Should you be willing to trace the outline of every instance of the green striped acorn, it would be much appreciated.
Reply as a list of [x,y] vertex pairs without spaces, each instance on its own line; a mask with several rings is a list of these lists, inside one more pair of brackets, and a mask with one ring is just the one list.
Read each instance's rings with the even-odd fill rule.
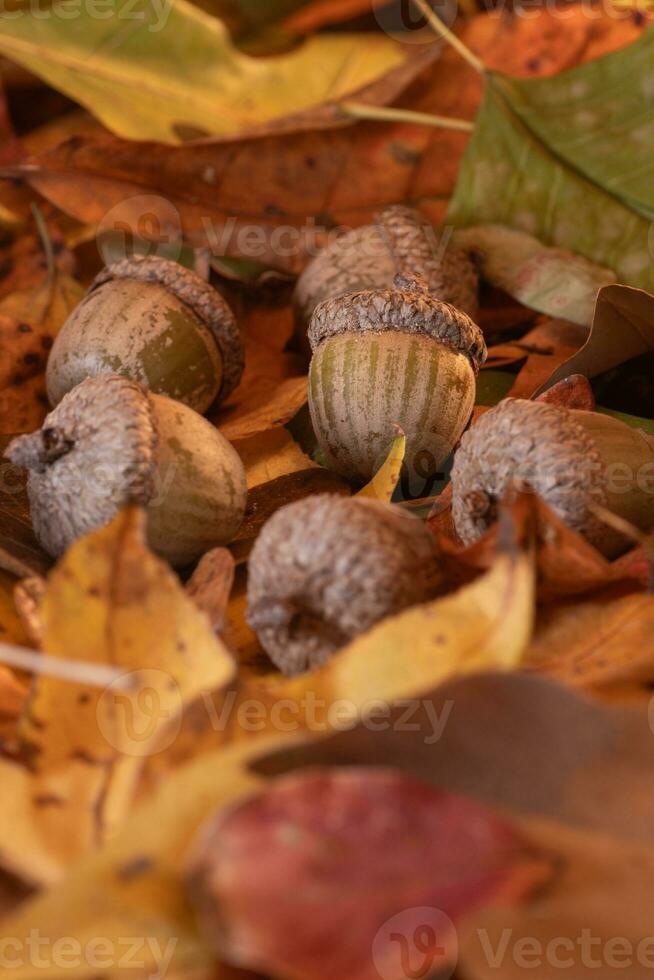
[[654,529],[654,438],[619,420],[596,412],[570,409],[546,403],[507,398],[483,415],[464,436],[455,456],[452,473],[453,517],[457,532],[464,543],[471,544],[481,536],[497,518],[498,506],[510,485],[524,486],[536,491],[563,522],[581,534],[607,557],[614,558],[629,547],[629,539],[598,517],[596,506],[602,507],[646,532]]
[[325,301],[315,309],[308,332],[313,352],[309,377],[309,404],[314,430],[328,465],[349,479],[360,482],[370,479],[385,457],[398,424],[407,436],[406,460],[409,467],[424,477],[437,471],[454,449],[470,418],[475,400],[477,373],[486,356],[486,346],[480,329],[466,314],[432,296],[422,276],[397,276],[392,289],[369,290]]
[[56,339],[48,360],[46,379],[48,396],[52,405],[57,405],[64,396],[85,378],[106,374],[121,374],[139,382],[155,393],[164,394],[200,412],[205,412],[218,396],[222,401],[239,384],[244,364],[243,348],[234,316],[224,299],[211,285],[194,272],[173,261],[155,256],[134,256],[117,261],[99,273],[82,302],[72,312]]
[[188,407],[164,396],[151,394],[141,384],[116,374],[86,379],[65,396],[36,432],[13,439],[5,456],[29,470],[27,487],[34,531],[43,548],[54,557],[60,557],[75,539],[110,522],[122,507],[135,503],[146,509],[148,541],[153,550],[178,567],[194,561],[211,548],[228,543],[235,536],[244,516],[247,491],[243,464],[233,448],[211,423]]
[[444,232],[438,232],[416,209],[401,205],[393,205],[379,211],[372,223],[352,230],[334,240],[309,263],[298,279],[293,299],[297,335],[303,347],[306,343],[306,331],[314,310],[324,300],[367,289],[391,288],[396,275],[420,274],[425,279],[432,294],[475,318],[478,310],[479,275],[475,262],[465,251],[455,245]]

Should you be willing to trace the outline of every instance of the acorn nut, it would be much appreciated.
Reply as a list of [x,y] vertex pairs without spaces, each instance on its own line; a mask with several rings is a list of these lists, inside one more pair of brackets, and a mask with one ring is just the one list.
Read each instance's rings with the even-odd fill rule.
[[294,305],[298,334],[305,332],[313,311],[324,300],[368,289],[391,288],[396,275],[421,274],[432,294],[475,318],[478,310],[479,275],[476,267],[469,255],[442,235],[415,209],[401,205],[392,205],[378,212],[373,223],[350,231],[335,240],[316,256],[299,277],[294,294]]
[[511,483],[535,490],[564,523],[581,534],[609,559],[615,557],[630,546],[625,537],[599,519],[593,509],[598,504],[645,531],[654,529],[654,439],[614,418],[590,411],[569,409],[545,403],[508,398],[486,413],[464,436],[455,456],[452,474],[453,516],[457,533],[467,545],[478,539],[496,519],[498,504]]
[[14,438],[5,453],[14,463],[29,469],[27,486],[34,531],[43,548],[54,557],[60,556],[75,539],[109,522],[121,508],[131,503],[146,507],[148,541],[153,550],[176,566],[192,562],[212,547],[228,543],[236,533],[244,516],[247,489],[243,466],[233,447],[208,421],[188,407],[164,396],[148,393],[140,384],[116,374],[86,379],[64,397],[59,405],[47,416],[40,431]]
[[273,662],[288,676],[323,665],[335,651],[381,620],[432,597],[440,579],[434,540],[426,524],[397,506],[366,498],[350,498],[335,494],[318,494],[281,507],[265,524],[255,544],[249,562],[247,619]]
[[173,261],[155,256],[134,256],[117,261],[99,273],[82,302],[71,313],[55,341],[48,360],[46,378],[48,396],[53,406],[85,378],[105,374],[121,374],[142,384],[154,393],[163,394],[182,402],[199,412],[205,412],[217,396],[223,401],[240,381],[244,364],[243,348],[234,315],[221,295],[196,273]]
[[370,479],[385,458],[394,434],[394,424],[401,426],[407,438],[407,464],[424,478],[435,473],[452,451],[468,423],[476,399],[476,373],[486,357],[486,346],[480,328],[464,313],[430,295],[421,276],[396,277],[393,289],[371,290],[327,300],[315,309],[308,333],[313,352],[309,375],[309,404],[314,430],[328,465],[349,479],[362,482]]

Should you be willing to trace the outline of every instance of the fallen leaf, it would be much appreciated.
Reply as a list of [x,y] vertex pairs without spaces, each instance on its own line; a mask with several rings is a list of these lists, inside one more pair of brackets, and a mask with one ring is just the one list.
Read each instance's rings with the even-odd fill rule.
[[458,226],[502,224],[527,233],[548,244],[568,250],[615,271],[617,279],[630,285],[654,289],[654,280],[649,243],[654,204],[649,173],[649,143],[652,133],[648,89],[654,46],[654,31],[649,30],[627,47],[550,78],[522,80],[497,71],[485,74],[485,93],[446,219]]
[[[41,608],[44,648],[50,657],[119,667],[133,681],[101,688],[43,675],[36,678],[19,729],[20,742],[31,766],[29,770],[18,762],[0,760],[0,776],[12,805],[0,809],[0,840],[5,846],[0,858],[5,867],[33,882],[50,882],[60,876],[73,859],[99,843],[120,824],[131,804],[135,778],[145,757],[175,737],[184,705],[202,692],[229,682],[235,670],[233,658],[214,634],[207,617],[197,609],[167,565],[147,551],[144,541],[144,517],[140,511],[126,510],[108,526],[77,541],[49,577]],[[14,821],[20,822],[20,841],[12,829]]]
[[545,246],[531,235],[499,225],[483,225],[461,229],[454,235],[458,244],[474,253],[479,260],[484,279],[503,290],[526,306],[545,314],[587,326],[591,324],[598,291],[603,287],[616,281],[616,276],[610,270],[602,268],[582,257],[563,250]]
[[[157,10],[144,0],[137,0],[132,10],[130,30],[126,32],[124,12],[116,1],[106,7],[100,19],[84,7],[79,10],[73,33],[67,18],[40,17],[25,7],[18,17],[4,18],[0,31],[0,51],[92,111],[106,126],[125,137],[175,143],[191,138],[234,134],[303,112],[326,102],[334,103],[347,93],[365,90],[393,68],[397,72],[382,83],[383,101],[397,93],[413,73],[400,46],[384,36],[325,35],[309,39],[298,49],[271,59],[255,59],[238,52],[222,22],[183,0]],[[322,118],[333,123],[334,110],[323,109]],[[178,66],[171,83],[170,64]],[[309,124],[321,122],[320,112]]]
[[393,767],[451,792],[464,794],[518,816],[535,816],[585,831],[602,832],[633,843],[654,845],[654,777],[649,697],[629,706],[604,704],[580,692],[535,674],[518,672],[491,672],[469,677],[455,677],[413,699],[380,707],[376,718],[360,720],[356,726],[323,739],[282,747],[261,757],[254,767],[256,772],[267,777],[310,766],[337,765],[381,765]]
[[566,376],[577,373],[592,378],[633,358],[654,350],[654,296],[640,290],[621,285],[611,285],[601,290],[598,296],[590,335],[582,348],[556,368],[538,390],[542,392]]
[[[577,532],[567,527],[538,496],[532,493],[519,494],[512,505],[513,519],[518,540],[525,542],[525,535],[530,535],[534,519],[537,527],[535,559],[538,575],[538,600],[542,603],[558,601],[562,598],[581,596],[599,591],[612,584],[643,588],[643,565],[621,560],[610,562]],[[438,505],[428,520],[435,534],[442,569],[450,588],[455,588],[476,578],[480,571],[491,569],[501,546],[501,527],[497,522],[475,543],[466,547],[458,540],[451,519],[451,498],[449,494]]]
[[[119,754],[143,755],[155,749],[162,723],[202,690],[228,682],[235,671],[231,656],[214,635],[207,618],[196,609],[167,565],[148,551],[144,537],[144,514],[137,510],[126,510],[107,526],[77,541],[50,575],[41,605],[44,648],[50,656],[117,666],[126,671],[146,671],[144,684],[150,695],[140,698],[140,684],[130,710],[131,698],[117,694],[115,701],[106,693],[45,676],[37,679],[21,735],[30,749],[35,766],[44,770],[80,754],[93,765],[108,764]],[[152,700],[150,719],[143,702]]]
[[638,592],[625,595],[614,590],[585,601],[545,607],[539,614],[536,631],[526,656],[525,667],[574,686],[595,687],[628,682],[647,684],[654,682],[654,596],[649,592]]
[[[280,778],[259,794],[211,820],[196,843],[188,872],[188,888],[205,941],[230,963],[300,980],[331,980],[336,977],[377,980],[380,975],[396,980],[407,976],[412,940],[398,946],[398,929],[405,938],[422,929],[425,937],[420,949],[423,966],[430,974],[454,968],[457,958],[457,923],[480,906],[521,903],[537,888],[545,888],[553,866],[544,854],[529,846],[511,824],[470,800],[445,793],[391,769],[361,768],[313,770]],[[299,919],[305,923],[301,931],[292,927]]]
[[558,871],[531,900],[512,907],[489,907],[472,914],[459,931],[459,967],[470,980],[491,980],[500,974],[504,980],[523,980],[526,974],[545,980],[556,980],[564,969],[580,980],[610,980],[618,969],[627,980],[643,980],[651,968],[651,921],[654,908],[648,883],[654,871],[654,848],[626,844],[609,835],[575,831],[557,824],[529,819],[519,821],[518,827],[529,842],[549,853]]
[[[509,394],[513,397],[529,398],[542,391],[544,384],[563,363],[567,367],[560,377],[565,377],[577,371],[568,368],[571,358],[584,344],[588,336],[588,331],[581,326],[562,320],[547,319],[541,322],[518,341],[490,347],[488,363],[490,370],[502,365],[523,363],[512,384],[503,396]],[[485,373],[482,369],[480,377]]]
[[[0,977],[10,973],[18,980],[67,976],[82,980],[103,973],[118,976],[129,950],[140,944],[131,966],[139,975],[161,971],[174,955],[175,970],[210,970],[213,977],[223,980],[223,973],[196,933],[182,886],[183,867],[190,845],[203,820],[222,806],[228,806],[257,790],[263,782],[246,769],[247,760],[255,754],[253,744],[208,754],[172,776],[162,788],[128,820],[116,838],[99,851],[83,858],[57,886],[27,902],[3,923],[3,934],[24,943],[38,926],[40,937],[52,943],[61,936],[75,937],[87,955],[80,956],[77,965],[52,961],[47,968],[35,967],[26,956],[21,967],[0,968]],[[257,751],[280,744],[286,739],[279,735],[256,744]],[[98,957],[106,965],[106,942],[111,948],[111,966],[99,966]],[[98,936],[105,941],[102,954],[98,948]]]
[[245,467],[248,487],[249,491],[261,485],[281,477],[317,466],[304,452],[288,431],[282,427],[270,429],[246,439],[236,440],[233,444]]
[[404,461],[406,446],[406,435],[398,428],[398,434],[395,438],[385,461],[369,483],[358,492],[356,496],[379,500],[390,503],[397,487]]
[[[197,245],[207,245],[217,254],[249,257],[296,273],[336,225],[350,227],[367,222],[385,203],[417,202],[434,222],[443,220],[466,144],[466,134],[412,124],[367,122],[339,129],[243,139],[239,142],[173,147],[119,140],[115,137],[79,138],[30,159],[21,173],[32,186],[68,214],[95,225],[118,203],[129,226],[137,229],[141,220],[143,187],[162,199],[166,217],[172,203],[177,208],[185,237]],[[552,73],[626,44],[643,31],[630,17],[619,18],[600,12],[590,20],[582,9],[573,5],[562,22],[555,11],[532,11],[533,17],[508,19],[485,15],[473,18],[462,30],[463,40],[491,67],[519,75]],[[396,101],[400,108],[473,120],[481,99],[482,81],[454,51],[448,50]],[[257,225],[254,244],[251,239],[253,223]],[[278,239],[280,224],[285,225],[282,240]]]

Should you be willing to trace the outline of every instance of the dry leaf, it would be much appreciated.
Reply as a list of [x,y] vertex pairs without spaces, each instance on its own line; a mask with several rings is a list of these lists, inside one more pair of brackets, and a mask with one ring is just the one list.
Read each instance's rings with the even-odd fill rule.
[[[31,772],[18,763],[0,760],[1,777],[10,805],[0,809],[0,839],[6,847],[2,859],[12,871],[32,881],[51,881],[63,872],[72,859],[103,840],[122,820],[133,796],[134,781],[144,757],[175,737],[184,704],[205,691],[228,682],[234,673],[234,660],[213,633],[208,619],[195,606],[166,564],[148,552],[144,542],[144,517],[139,511],[127,509],[108,526],[77,541],[49,577],[41,607],[44,649],[53,657],[119,667],[132,678],[132,687],[117,683],[103,689],[44,676],[35,679],[32,694],[20,727],[20,736],[31,761]],[[13,821],[20,822],[20,841],[16,843]]]
[[375,499],[390,503],[397,487],[404,461],[406,446],[406,438],[403,432],[398,428],[398,434],[395,438],[385,461],[369,483],[358,492],[357,496]]
[[566,251],[545,246],[531,235],[500,225],[480,225],[459,230],[454,237],[459,245],[474,252],[480,261],[483,278],[508,293],[526,306],[545,314],[587,326],[591,324],[598,291],[603,287],[616,281],[616,275],[610,270],[601,268],[584,258]]
[[584,602],[568,603],[543,609],[539,614],[536,632],[526,656],[525,667],[574,686],[591,687],[631,682],[654,683],[654,597],[650,592],[623,594],[612,590]]
[[[243,140],[236,144],[170,147],[117,140],[111,137],[77,139],[31,160],[24,177],[49,200],[85,223],[97,224],[115,204],[134,202],[133,215],[124,217],[133,228],[139,228],[143,187],[178,209],[186,237],[200,245],[208,243],[217,254],[246,255],[253,221],[262,228],[257,238],[257,259],[274,266],[297,271],[320,240],[320,234],[338,224],[357,225],[367,221],[383,204],[417,200],[435,222],[443,219],[466,143],[465,134],[410,124],[382,124],[375,122],[332,131],[300,133]],[[462,31],[463,40],[491,67],[522,76],[549,74],[628,43],[643,31],[628,18],[622,20],[600,12],[590,20],[582,9],[573,5],[562,22],[553,11],[535,10],[530,18],[475,17]],[[447,51],[397,102],[401,107],[427,113],[472,119],[480,104],[482,81],[454,51]],[[301,236],[292,237],[293,247],[276,243],[274,235],[279,224],[304,229]]]
[[[399,45],[386,36],[326,35],[312,38],[298,48],[270,59],[246,57],[233,45],[224,23],[182,0],[162,8],[137,0],[131,12],[130,31],[125,31],[126,13],[116,1],[104,7],[102,18],[86,8],[78,9],[74,32],[67,17],[42,17],[25,7],[18,16],[3,19],[0,35],[0,51],[89,109],[107,126],[124,137],[171,143],[212,135],[231,136],[336,101],[355,90],[385,102],[403,88],[415,71]],[[307,122],[333,121],[334,112],[325,108]],[[169,69],[171,63],[177,68],[171,80]],[[317,61],[324,70],[314,71]],[[396,69],[390,79],[382,77]]]
[[590,335],[582,348],[553,371],[538,391],[544,391],[566,376],[577,373],[591,378],[620,365],[630,359],[654,350],[654,297],[644,291],[621,285],[611,285],[601,290],[598,296]]

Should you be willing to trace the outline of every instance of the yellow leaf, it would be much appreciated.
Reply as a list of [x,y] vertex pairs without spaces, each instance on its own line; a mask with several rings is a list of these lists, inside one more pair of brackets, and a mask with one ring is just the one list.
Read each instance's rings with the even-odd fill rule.
[[110,129],[127,138],[174,143],[193,137],[234,134],[284,116],[295,114],[363,87],[406,59],[401,47],[384,34],[318,35],[289,53],[268,59],[247,57],[234,46],[223,23],[183,0],[171,3],[136,0],[128,8],[117,0],[108,0],[98,17],[91,4],[78,7],[74,22],[53,10],[50,17],[27,5],[0,21],[0,51],[89,109]]
[[[88,856],[74,868],[62,883],[20,908],[17,913],[3,922],[3,936],[13,938],[12,952],[18,950],[21,965],[0,968],[0,976],[15,980],[96,977],[99,973],[124,975],[130,968],[135,975],[164,976],[163,966],[172,954],[171,970],[212,965],[212,957],[195,932],[181,878],[189,849],[202,822],[214,811],[253,794],[263,784],[261,779],[248,771],[247,761],[290,741],[278,736],[206,755],[170,776],[154,796],[127,820],[119,835],[99,852]],[[65,935],[81,946],[79,957],[56,957],[54,942]],[[29,937],[36,928],[42,941],[39,952],[46,965],[39,967],[30,955]],[[218,965],[210,973],[217,980],[223,975]],[[105,940],[102,957],[97,938]],[[127,956],[132,943],[134,953],[130,964]]]
[[137,673],[134,691],[114,690],[101,691],[50,677],[39,677],[21,734],[34,750],[37,767],[44,768],[82,754],[92,765],[110,762],[117,752],[136,757],[154,752],[163,729],[172,724],[184,704],[204,690],[228,683],[235,670],[233,658],[214,634],[207,617],[200,613],[168,566],[149,551],[144,543],[144,513],[128,508],[109,525],[77,541],[49,577],[42,604],[43,646],[50,656],[111,665]]
[[278,427],[245,439],[235,441],[234,446],[245,466],[248,486],[249,490],[285,475],[317,466],[302,450],[299,445],[285,428]]
[[7,845],[0,862],[17,874],[40,883],[50,883],[64,872],[72,860],[114,833],[132,803],[136,780],[146,757],[175,742],[184,706],[202,693],[229,683],[235,669],[233,658],[167,565],[149,552],[143,540],[143,513],[128,508],[106,527],[76,542],[49,577],[42,604],[43,644],[50,658],[116,667],[134,682],[125,688],[124,677],[104,689],[43,675],[38,676],[19,731],[32,763],[30,772],[11,760],[0,760],[0,779],[5,791],[0,812],[0,840]]
[[457,593],[411,609],[380,624],[335,655],[326,666],[312,673],[279,684],[276,690],[280,697],[291,697],[303,704],[309,698],[324,706],[328,718],[330,706],[340,701],[339,718],[346,725],[375,702],[387,702],[417,695],[436,686],[449,677],[487,669],[512,669],[519,665],[531,637],[535,603],[533,558],[527,552],[499,555],[490,571]]
[[406,449],[406,436],[398,426],[398,434],[394,440],[386,460],[369,483],[358,492],[357,496],[389,502],[391,501],[400,477]]

